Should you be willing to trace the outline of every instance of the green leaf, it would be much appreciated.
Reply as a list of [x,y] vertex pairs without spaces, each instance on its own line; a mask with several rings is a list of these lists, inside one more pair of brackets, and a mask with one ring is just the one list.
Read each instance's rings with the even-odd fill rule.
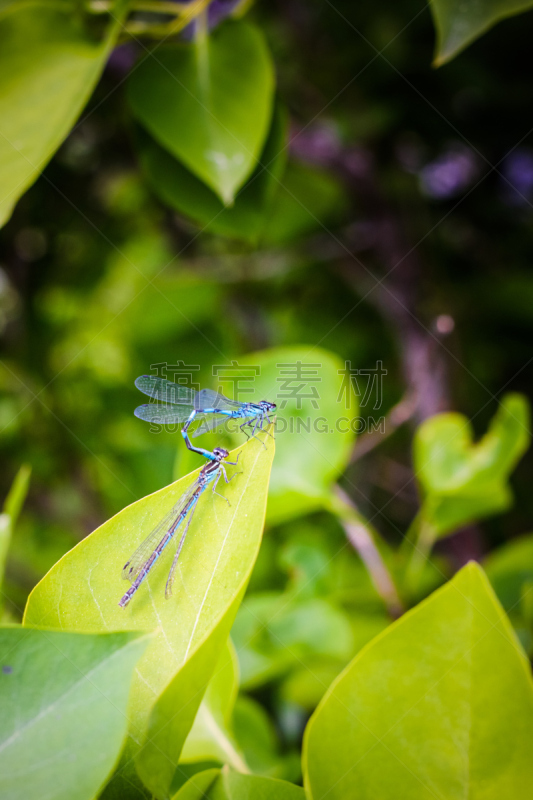
[[[346,534],[330,514],[326,525],[324,517],[306,518],[299,523],[292,523],[289,536],[285,538],[281,547],[276,547],[278,561],[290,579],[286,590],[296,593],[301,600],[316,596],[326,596],[338,605],[347,605],[364,613],[383,615],[383,601],[378,593],[366,568],[361,560],[355,557],[352,547],[346,547]],[[368,639],[366,630],[363,635],[364,641],[361,641],[361,628],[365,628],[358,619],[353,631],[360,648]]]
[[349,797],[420,800],[449,799],[495,800],[528,797],[533,783],[533,764],[530,745],[533,734],[533,688],[529,666],[506,617],[480,567],[472,563],[459,572],[454,579],[400,619],[363,649],[329,690],[307,726],[304,743],[305,785],[313,799],[344,800]]
[[177,501],[198,473],[194,473],[126,508],[103,525],[71,551],[47,574],[30,595],[25,618],[26,624],[43,625],[70,630],[103,631],[127,627],[157,633],[137,669],[130,713],[130,735],[127,758],[135,757],[138,771],[146,785],[158,796],[165,796],[178,762],[180,753],[227,637],[258,552],[263,526],[269,476],[275,443],[269,436],[266,449],[256,438],[242,448],[238,467],[228,468],[230,472],[242,472],[226,486],[222,480],[217,488],[232,505],[208,491],[199,501],[177,569],[172,599],[165,600],[164,587],[173,555],[169,548],[128,607],[122,610],[117,604],[126,587],[121,579],[122,566],[142,540]]
[[305,800],[305,793],[303,789],[287,782],[275,779],[241,774],[226,767],[220,771],[210,770],[194,776],[180,790],[173,798],[173,800]]
[[533,534],[528,534],[513,540],[489,554],[483,563],[483,567],[499,599],[507,613],[518,612],[521,602],[523,585],[533,581]]
[[185,742],[180,759],[180,763],[214,760],[223,764],[227,763],[239,770],[248,771],[247,765],[230,730],[231,717],[238,691],[239,681],[237,654],[229,638],[208,686],[190,732]]
[[10,627],[0,629],[0,707],[0,796],[14,800],[33,798],[52,798],[56,800],[91,800],[105,781],[118,757],[128,727],[127,704],[134,667],[148,644],[148,638],[132,633],[89,635]]
[[35,180],[69,132],[87,101],[98,80],[118,33],[125,3],[121,1],[115,7],[112,20],[102,40],[96,39],[85,30],[79,19],[67,5],[64,11],[56,4],[10,4],[0,18],[0,73],[2,77],[2,91],[0,97],[0,184],[2,188],[0,204],[0,225],[4,224],[10,216],[18,199]]
[[532,0],[432,0],[431,7],[435,25],[437,30],[437,44],[434,65],[439,66],[449,61],[476,39],[504,18],[515,15],[532,8],[533,4]]
[[269,52],[261,32],[255,27],[242,21],[227,21],[207,37],[202,35],[193,44],[174,44],[160,47],[134,71],[129,83],[129,98],[134,114],[159,143],[183,163],[185,167],[211,188],[226,205],[232,205],[237,190],[255,169],[267,135],[272,113],[274,85],[274,71]]
[[220,776],[209,792],[209,796],[214,800],[305,800],[305,794],[303,789],[287,782],[275,779],[241,774],[226,767],[221,772]]
[[279,753],[279,748],[275,728],[269,716],[263,707],[258,702],[247,696],[242,694],[237,698],[233,715],[233,724],[235,736],[243,751],[246,762],[254,774],[267,774],[271,777],[284,777],[282,773],[284,766],[283,761]]
[[354,641],[349,621],[342,611],[323,599],[316,598],[300,602],[290,594],[273,593],[255,594],[245,600],[238,614],[232,633],[239,658],[243,688],[253,688],[285,672],[292,666],[299,666],[311,656],[328,656],[347,661],[353,653]]
[[22,465],[17,474],[10,489],[5,501],[2,513],[6,514],[10,517],[12,526],[15,527],[19,515],[27,495],[31,473],[31,467],[28,465]]
[[529,406],[523,395],[509,394],[504,396],[487,432],[478,443],[473,443],[473,430],[465,416],[455,413],[440,414],[427,420],[417,430],[414,442],[414,459],[415,471],[423,492],[424,502],[422,513],[425,521],[442,537],[465,524],[508,509],[512,502],[512,494],[507,482],[510,474],[529,444]]
[[346,194],[340,182],[329,173],[298,162],[290,162],[275,196],[275,201],[271,207],[271,211],[264,227],[263,243],[269,245],[282,245],[297,239],[316,230],[324,232],[324,227],[338,221],[347,205]]
[[270,132],[255,172],[236,195],[234,205],[226,208],[215,193],[146,133],[139,128],[136,138],[140,161],[145,173],[155,192],[165,203],[199,223],[204,230],[226,236],[256,242],[266,223],[268,210],[277,191],[286,161],[286,114],[277,106],[274,113]]
[[283,681],[279,691],[280,698],[292,707],[296,706],[310,713],[315,709],[329,687],[346,665],[347,661],[342,661],[329,658],[312,657],[305,660],[305,666],[291,672]]
[[[267,512],[269,522],[277,523],[328,505],[331,485],[344,470],[349,460],[355,437],[349,426],[358,409],[357,400],[350,390],[349,404],[342,392],[344,364],[334,354],[316,347],[302,345],[261,351],[241,358],[232,371],[232,376],[242,375],[244,392],[237,398],[244,401],[267,399],[277,403],[276,444],[276,461],[273,467]],[[220,389],[231,396],[233,389],[225,385],[222,378]]]
[[530,655],[533,651],[533,535],[529,534],[511,541],[491,553],[483,560],[483,566],[494,590],[509,616],[517,634],[524,648]]
[[25,7],[45,7],[53,4],[56,8],[63,8],[71,10],[74,6],[79,5],[84,0],[53,0],[52,4],[49,0],[0,0],[0,16]]
[[0,588],[2,585],[6,560],[14,528],[27,494],[31,472],[31,467],[28,465],[22,465],[14,480],[4,504],[2,512],[0,515]]
[[177,793],[173,795],[172,800],[204,800],[210,796],[207,793],[210,788],[217,781],[220,774],[220,770],[216,768],[212,768],[196,774],[187,781],[185,785],[181,787]]

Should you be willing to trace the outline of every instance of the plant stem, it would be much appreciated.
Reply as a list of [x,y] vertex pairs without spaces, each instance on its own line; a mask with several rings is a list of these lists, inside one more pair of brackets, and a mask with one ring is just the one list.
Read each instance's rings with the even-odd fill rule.
[[387,567],[375,542],[377,535],[366,520],[361,515],[353,502],[340,487],[336,486],[333,494],[330,499],[329,508],[338,518],[350,543],[358,553],[368,571],[376,590],[384,602],[388,611],[394,619],[402,614],[404,609],[395,584],[391,574]]
[[[129,6],[130,11],[142,11],[150,13],[167,15],[175,17],[182,15],[189,9],[191,4],[185,3],[175,3],[168,0],[132,0]],[[107,13],[113,9],[114,4],[114,0],[91,0],[87,5],[87,10],[93,13]]]
[[405,572],[405,584],[410,592],[416,591],[423,570],[438,535],[434,526],[430,524],[425,515],[422,508],[413,521],[406,536],[406,544],[411,547],[411,554]]
[[393,406],[386,417],[385,426],[385,431],[382,433],[378,431],[370,432],[365,433],[357,439],[351,458],[352,463],[365,455],[379,445],[394,432],[399,427],[412,418],[416,410],[416,399],[412,392],[408,391],[395,406]]
[[[178,33],[186,27],[207,9],[213,0],[194,0],[189,4],[176,4],[178,13],[173,15],[176,18],[165,24],[155,24],[135,20],[126,25],[125,32],[131,36],[148,35],[153,38],[167,38]],[[157,5],[176,5],[172,3],[159,3],[158,1]],[[156,3],[149,9],[156,11]],[[144,3],[146,0],[140,0]]]

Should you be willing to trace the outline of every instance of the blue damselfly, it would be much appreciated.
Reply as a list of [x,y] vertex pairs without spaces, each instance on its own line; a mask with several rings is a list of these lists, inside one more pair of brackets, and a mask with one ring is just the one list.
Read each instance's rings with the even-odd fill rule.
[[202,421],[193,434],[193,438],[207,431],[213,430],[229,418],[245,420],[240,427],[248,436],[247,428],[251,428],[251,436],[255,437],[257,430],[262,430],[265,422],[272,423],[269,414],[275,412],[276,404],[264,400],[257,403],[233,401],[210,389],[203,389],[198,392],[192,389],[155,376],[144,375],[137,378],[134,384],[141,392],[160,402],[141,405],[134,410],[135,415],[141,419],[157,424],[184,424],[182,434],[188,448],[214,461],[212,452],[194,446],[190,443],[188,432],[190,426],[197,418]]
[[[166,583],[165,594],[167,599],[171,594],[174,572],[197,504],[201,496],[208,486],[212,485],[214,494],[218,494],[216,487],[221,476],[229,483],[224,463],[229,454],[227,450],[216,447],[211,454],[212,458],[201,470],[198,477],[165,517],[156,526],[134,553],[123,568],[123,577],[131,582],[131,586],[120,600],[119,605],[124,608],[130,601],[182,524],[185,524]],[[225,462],[234,466],[237,462]]]

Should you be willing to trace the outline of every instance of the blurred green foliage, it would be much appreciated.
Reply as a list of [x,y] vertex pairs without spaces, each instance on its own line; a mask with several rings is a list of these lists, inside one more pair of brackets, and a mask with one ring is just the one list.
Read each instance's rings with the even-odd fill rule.
[[[269,781],[301,781],[301,741],[308,718],[345,667],[335,691],[356,691],[359,671],[380,672],[376,652],[406,675],[412,666],[405,642],[421,642],[421,633],[388,650],[398,631],[427,615],[427,630],[465,615],[449,598],[457,585],[484,607],[507,644],[515,641],[500,608],[473,567],[390,630],[394,618],[423,599],[470,559],[483,560],[489,578],[528,655],[533,654],[533,549],[527,535],[533,510],[528,404],[531,393],[533,148],[528,103],[533,70],[526,17],[511,16],[530,2],[477,4],[436,1],[429,7],[412,1],[256,3],[242,22],[248,3],[230,4],[236,18],[215,28],[207,43],[217,68],[213,104],[189,43],[194,32],[178,14],[172,31],[186,36],[167,45],[163,75],[148,57],[168,35],[151,16],[133,10],[122,28],[126,4],[58,3],[53,10],[36,3],[0,3],[0,61],[8,78],[0,103],[1,118],[11,121],[0,144],[4,226],[0,232],[0,493],[9,499],[0,520],[0,562],[5,620],[20,621],[29,592],[54,564],[99,525],[107,547],[103,595],[120,595],[120,562],[143,524],[136,515],[155,498],[111,516],[200,466],[176,431],[152,430],[131,413],[142,400],[132,381],[160,364],[194,365],[193,382],[216,387],[215,366],[233,365],[234,378],[258,366],[253,398],[279,400],[281,363],[320,363],[319,408],[307,382],[308,398],[278,409],[279,426],[263,542],[232,632],[237,661],[218,639],[206,659],[215,675],[200,706],[199,714],[174,775],[168,770],[166,790],[191,799],[202,785],[208,797],[302,796],[295,787]],[[92,537],[49,575],[37,595],[79,555],[89,591],[97,537]],[[366,397],[367,377],[379,361],[386,370],[380,394]],[[202,445],[240,445],[245,437],[221,432],[203,436]],[[376,679],[375,692],[395,703],[402,685]],[[306,735],[308,749],[331,708],[321,706]],[[326,426],[300,431],[287,427],[306,417],[326,419]],[[206,160],[204,144],[210,136],[229,161]],[[504,15],[510,17],[452,60],[452,56]],[[426,647],[440,664],[443,642],[429,636]],[[434,38],[431,12],[438,23],[437,70],[431,68]],[[512,701],[526,708],[531,693],[520,684]],[[359,372],[342,398],[346,365]],[[486,690],[482,672],[459,676]],[[218,768],[224,763],[257,773],[250,777]],[[495,731],[507,730],[506,715],[490,719]],[[239,583],[228,572],[225,603]],[[170,75],[175,78],[172,105],[165,106]],[[499,660],[492,635],[486,661]],[[331,724],[343,732],[347,723],[333,712]],[[73,604],[79,631],[89,622]],[[425,733],[429,711],[410,741]],[[325,768],[315,785],[331,785]],[[518,670],[513,649],[507,674]],[[113,626],[122,624],[113,600]],[[211,129],[209,109],[221,124]],[[376,716],[387,717],[371,697]]]

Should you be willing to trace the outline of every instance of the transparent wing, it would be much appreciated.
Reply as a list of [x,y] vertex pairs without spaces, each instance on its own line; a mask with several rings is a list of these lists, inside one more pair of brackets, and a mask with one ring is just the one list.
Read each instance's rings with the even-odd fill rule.
[[[198,489],[198,483],[196,480],[181,497],[171,510],[154,528],[133,554],[125,565],[122,571],[123,578],[133,583],[141,571],[144,565],[168,531],[175,525],[173,536],[187,516],[187,509],[192,504]],[[176,526],[176,522],[182,514],[182,518]]]
[[163,402],[178,404],[187,404],[192,407],[195,403],[195,398],[198,393],[195,390],[155,376],[144,375],[139,377],[135,380],[135,385],[139,390],[153,399]]
[[184,423],[188,418],[193,410],[191,405],[177,406],[164,403],[160,404],[143,404],[134,410],[134,415],[141,419],[152,423],[159,424]]
[[237,401],[230,400],[223,395],[216,392],[210,389],[202,389],[196,396],[194,403],[196,409],[211,408],[215,408],[225,410],[234,410],[243,406],[244,404]]
[[174,580],[175,572],[182,548],[190,526],[197,501],[195,501],[190,513],[187,516],[186,523],[181,535],[177,550],[170,569],[165,588],[165,595],[167,599],[171,597],[173,584]]

